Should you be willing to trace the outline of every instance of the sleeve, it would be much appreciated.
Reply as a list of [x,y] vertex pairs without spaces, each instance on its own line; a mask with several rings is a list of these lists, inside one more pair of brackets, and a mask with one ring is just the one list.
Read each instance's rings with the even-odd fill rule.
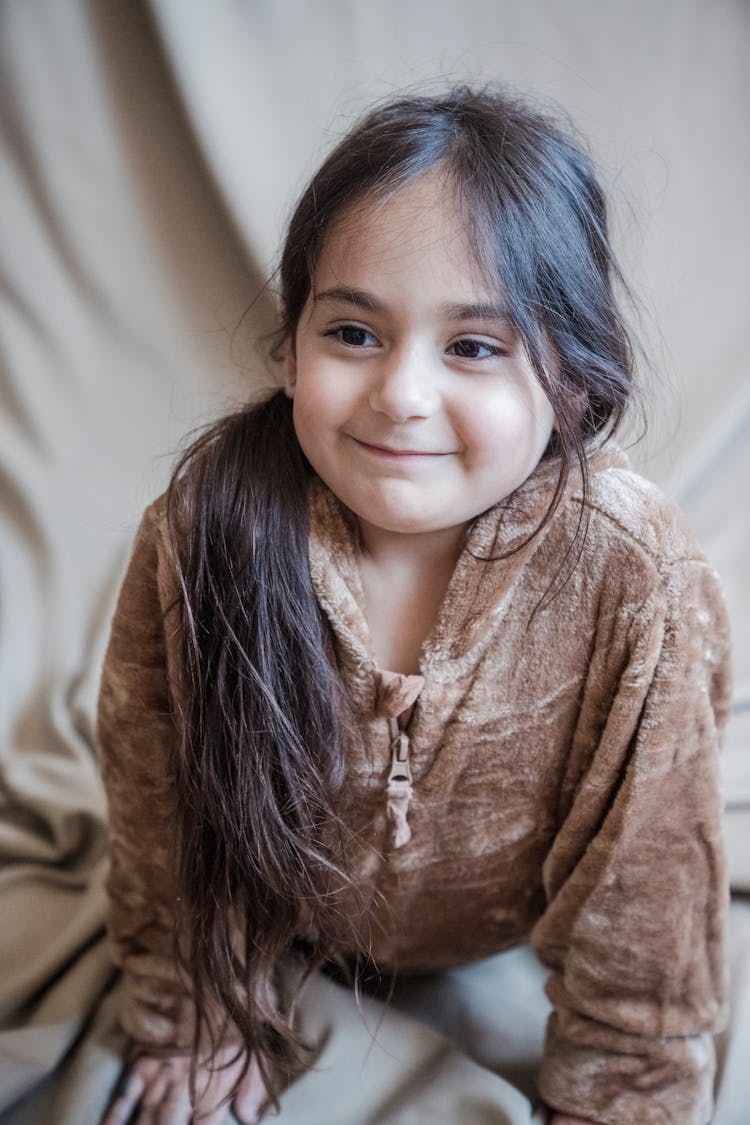
[[728,628],[718,580],[703,560],[674,563],[668,575],[630,617],[628,645],[614,694],[591,727],[598,731],[543,867],[547,907],[531,935],[538,957],[553,971],[546,988],[552,1004],[538,1086],[544,1101],[554,1109],[608,1125],[707,1125],[711,1117],[715,1058],[712,1034],[722,1029],[726,1016],[724,937],[728,891],[722,836],[722,805],[718,761],[719,737],[729,710]]
[[194,1023],[193,1005],[178,973],[174,957],[175,888],[172,873],[174,821],[173,757],[178,733],[172,713],[165,626],[176,589],[161,541],[157,506],[150,507],[144,515],[120,593],[103,670],[97,722],[99,755],[109,804],[110,854],[108,926],[115,963],[123,970],[125,997],[121,1023],[139,1046],[172,1050],[190,1048]]

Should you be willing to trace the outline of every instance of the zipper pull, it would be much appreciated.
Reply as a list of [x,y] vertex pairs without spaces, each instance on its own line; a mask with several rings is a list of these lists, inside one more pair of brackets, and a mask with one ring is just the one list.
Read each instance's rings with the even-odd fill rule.
[[393,827],[393,847],[398,849],[411,840],[411,831],[407,819],[408,808],[413,795],[411,766],[410,761],[410,745],[408,735],[399,729],[397,720],[392,719],[391,764],[387,788],[387,815]]

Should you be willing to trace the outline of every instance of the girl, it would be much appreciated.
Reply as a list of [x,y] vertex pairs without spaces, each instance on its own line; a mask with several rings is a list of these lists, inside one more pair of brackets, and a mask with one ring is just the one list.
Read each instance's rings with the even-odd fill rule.
[[605,203],[587,156],[557,125],[505,93],[460,89],[440,97],[402,99],[372,112],[332,152],[298,203],[282,253],[279,355],[285,366],[284,390],[215,424],[183,457],[166,495],[146,511],[116,612],[101,692],[99,734],[112,817],[111,934],[125,980],[124,1024],[139,1052],[107,1125],[142,1116],[159,1123],[222,1122],[229,1098],[240,1121],[253,1121],[307,1057],[294,1021],[294,1001],[310,971],[418,973],[487,956],[528,938],[549,972],[552,1007],[538,1086],[555,1124],[708,1123],[714,1066],[711,1034],[722,1027],[725,1003],[722,934],[726,900],[716,749],[728,705],[727,631],[718,584],[672,504],[632,472],[610,440],[632,390],[631,348],[611,288],[617,273],[608,239]]

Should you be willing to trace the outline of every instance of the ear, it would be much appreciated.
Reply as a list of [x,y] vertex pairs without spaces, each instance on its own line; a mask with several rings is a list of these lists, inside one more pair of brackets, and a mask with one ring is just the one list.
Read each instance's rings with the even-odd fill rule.
[[297,368],[296,355],[293,341],[289,338],[285,341],[283,353],[285,369],[285,378],[284,389],[285,393],[290,399],[294,399],[294,389],[296,385],[297,375]]
[[[293,398],[297,372],[296,357],[293,334],[287,330],[282,347],[283,360],[285,367],[285,374],[284,391],[289,398]],[[277,306],[277,313],[280,325],[283,326],[287,323],[284,303],[279,299]]]

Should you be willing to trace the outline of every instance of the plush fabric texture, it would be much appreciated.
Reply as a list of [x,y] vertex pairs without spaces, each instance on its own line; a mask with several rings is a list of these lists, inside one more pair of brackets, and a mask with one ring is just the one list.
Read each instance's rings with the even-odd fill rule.
[[[316,479],[310,491],[310,565],[316,594],[333,627],[337,659],[353,700],[360,738],[352,738],[340,811],[358,840],[348,860],[366,891],[364,911],[352,902],[350,918],[380,969],[416,972],[468,962],[528,939],[550,974],[547,990],[553,1005],[538,1089],[550,1107],[610,1125],[706,1125],[712,1112],[713,1035],[725,1021],[726,991],[723,939],[727,900],[717,748],[729,707],[728,631],[719,584],[673,504],[629,469],[626,458],[613,447],[592,455],[586,545],[570,577],[550,599],[550,583],[566,576],[583,505],[579,479],[573,476],[559,510],[540,534],[525,542],[548,507],[557,473],[543,464],[510,499],[476,520],[421,656],[420,677],[400,677],[377,667],[371,652],[358,564],[356,527],[333,495]],[[184,1049],[192,1036],[192,1003],[172,964],[172,759],[180,679],[179,639],[166,612],[177,596],[160,499],[144,515],[115,616],[100,698],[99,743],[111,814],[110,928],[117,961],[126,972],[125,1028],[142,1045]],[[407,730],[411,777],[407,841],[397,840],[388,804],[394,717],[412,708]]]

